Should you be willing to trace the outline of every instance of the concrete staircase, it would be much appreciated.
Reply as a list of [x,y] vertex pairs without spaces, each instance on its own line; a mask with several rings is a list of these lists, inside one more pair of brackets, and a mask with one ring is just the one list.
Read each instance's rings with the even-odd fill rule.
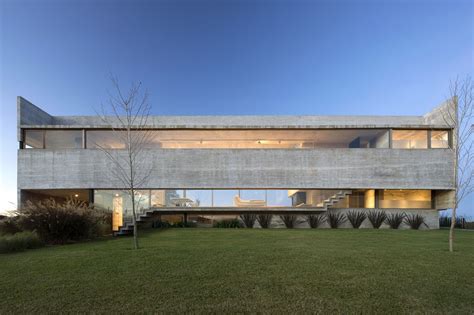
[[[326,210],[334,205],[349,195],[352,194],[352,190],[340,190],[322,202],[322,207],[316,207],[315,210]],[[113,234],[116,236],[133,235],[133,229],[134,225],[133,224],[132,217],[127,217],[129,218],[124,218],[123,226],[120,227],[118,231]],[[148,222],[158,211],[155,209],[143,209],[138,211],[137,216],[138,214],[137,222],[138,226],[139,224]]]
[[333,195],[327,199],[326,198],[323,202],[322,209],[325,210],[333,206],[337,203],[342,200],[347,196],[351,194],[352,194],[352,190],[341,190]]

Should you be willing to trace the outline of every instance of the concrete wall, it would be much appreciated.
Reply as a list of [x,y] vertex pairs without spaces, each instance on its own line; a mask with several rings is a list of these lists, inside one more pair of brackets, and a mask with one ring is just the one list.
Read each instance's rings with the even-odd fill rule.
[[[179,128],[228,129],[238,128],[240,129],[285,128],[362,128],[419,127],[427,126],[422,116],[267,116],[263,115],[261,116],[153,116],[148,118],[148,126],[156,128]],[[119,126],[118,119],[109,116],[105,122],[100,117],[94,116],[55,116],[54,120],[54,124],[62,128],[76,128],[80,127],[93,128],[105,128],[115,126]]]
[[[424,150],[366,149],[308,149],[294,150],[262,149],[242,150],[212,149],[178,150],[153,149],[145,151],[141,159],[144,171],[150,173],[149,181],[145,188],[330,188],[419,189],[453,189],[453,153],[450,149]],[[18,151],[18,185],[19,189],[104,188],[124,188],[121,184],[110,175],[113,165],[102,151],[93,149],[45,150],[24,149]],[[113,154],[121,157],[126,153],[122,150],[114,150]]]
[[[423,116],[423,119],[426,124],[434,125],[438,125],[443,124],[447,125],[447,123],[452,124],[451,116],[454,120],[456,118],[456,114],[455,103],[453,100],[449,99],[442,103],[431,111]],[[444,119],[447,118],[447,121]]]
[[21,141],[21,131],[20,126],[25,125],[49,125],[54,124],[54,118],[50,115],[24,98],[19,96],[17,99],[17,111],[18,141]]

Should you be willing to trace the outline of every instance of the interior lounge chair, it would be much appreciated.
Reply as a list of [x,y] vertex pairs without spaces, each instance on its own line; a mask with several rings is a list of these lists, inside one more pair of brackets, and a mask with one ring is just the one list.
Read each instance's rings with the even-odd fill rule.
[[264,207],[265,205],[265,200],[245,200],[241,199],[238,195],[235,195],[234,198],[234,205],[237,207]]

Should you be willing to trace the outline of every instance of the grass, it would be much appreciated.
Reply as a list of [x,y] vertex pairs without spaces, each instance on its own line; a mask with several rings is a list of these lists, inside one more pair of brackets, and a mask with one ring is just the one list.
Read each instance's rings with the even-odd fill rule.
[[30,250],[22,253],[0,255],[0,313],[114,312],[221,313],[292,313],[327,312],[346,313],[471,313],[474,308],[474,231],[457,231],[456,253],[447,252],[447,230],[419,231],[406,230],[296,229],[194,229],[172,229],[143,233],[140,251],[130,250],[132,239],[124,238]]

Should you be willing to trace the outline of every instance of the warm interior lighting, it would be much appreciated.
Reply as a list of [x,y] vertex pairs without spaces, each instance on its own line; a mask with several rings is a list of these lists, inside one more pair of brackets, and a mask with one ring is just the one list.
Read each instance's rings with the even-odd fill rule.
[[119,197],[119,194],[117,193],[116,192],[115,197]]
[[75,194],[74,197],[78,198],[79,196],[79,194]]

